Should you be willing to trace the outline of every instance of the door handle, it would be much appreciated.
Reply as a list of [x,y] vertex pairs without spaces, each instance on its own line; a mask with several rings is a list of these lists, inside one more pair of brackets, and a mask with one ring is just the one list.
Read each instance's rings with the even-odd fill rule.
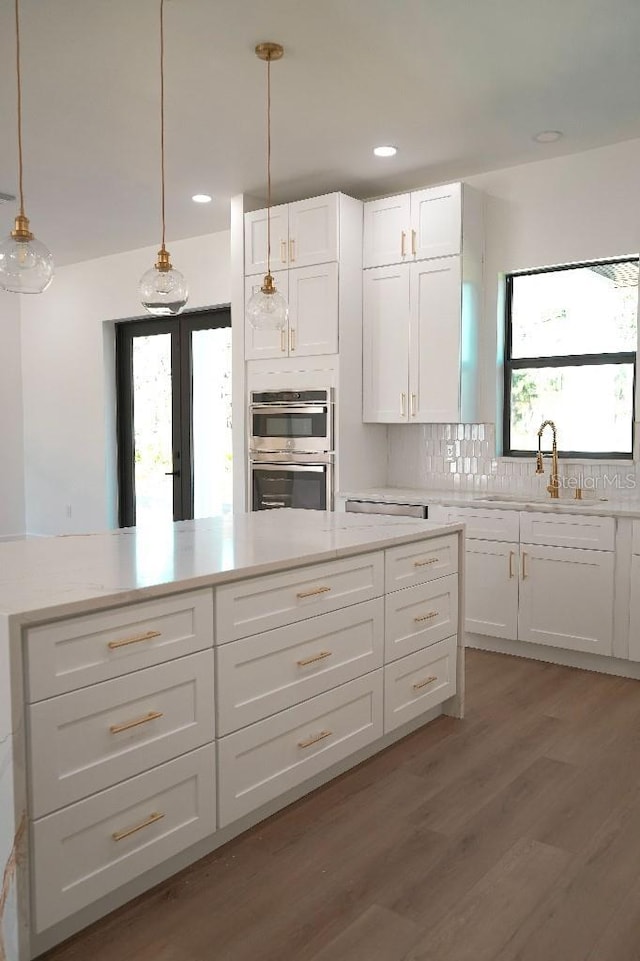
[[182,476],[180,470],[176,470],[178,471],[165,472],[165,476],[172,476],[178,477]]
[[511,580],[514,576],[513,565],[513,561],[515,554],[514,550],[509,550],[509,577]]
[[401,235],[401,256],[403,259],[406,255],[406,232],[402,230]]
[[411,245],[412,249],[411,251],[413,256],[416,256],[417,252],[416,237],[417,237],[415,229],[412,229],[411,234],[412,235],[411,240]]
[[296,258],[295,253],[295,239],[290,239],[289,244],[289,250],[290,262],[295,262]]
[[416,416],[417,406],[417,397],[416,393],[411,393],[411,416],[414,417]]
[[522,578],[525,579],[528,577],[526,565],[527,552],[523,550],[522,555]]
[[281,262],[286,265],[287,262],[287,247],[286,240],[282,239],[280,243],[280,250]]
[[402,417],[406,417],[406,393],[402,392],[400,396],[400,413]]

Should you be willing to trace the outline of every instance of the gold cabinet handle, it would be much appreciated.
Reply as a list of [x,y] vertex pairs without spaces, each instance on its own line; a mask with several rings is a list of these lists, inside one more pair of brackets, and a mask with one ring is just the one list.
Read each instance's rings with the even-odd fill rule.
[[414,567],[420,567],[427,566],[439,562],[439,557],[433,557],[424,560],[414,561]]
[[412,685],[414,690],[419,690],[431,684],[437,680],[437,676],[430,676],[418,682],[417,682]]
[[332,656],[332,652],[328,651],[322,651],[316,655],[303,659],[297,661],[297,664],[300,668],[320,661]]
[[522,578],[525,579],[528,577],[526,565],[527,552],[523,550],[522,555]]
[[420,622],[424,621],[429,620],[439,615],[439,611],[432,611],[424,615],[414,617],[414,622]]
[[111,734],[117,734],[136,727],[149,722],[160,718],[164,716],[163,712],[152,711],[141,717],[119,724],[111,725],[109,729]]
[[132,828],[112,833],[112,839],[117,842],[122,840],[166,817],[163,813],[153,812],[146,820]]
[[290,351],[294,351],[296,348],[296,332],[295,328],[291,328],[289,334],[289,343]]
[[514,550],[509,550],[509,577],[510,579],[514,577],[513,565],[513,561],[515,554]]
[[406,232],[402,230],[401,235],[401,256],[403,259],[406,255]]
[[406,415],[406,393],[402,392],[400,395],[400,415],[405,418]]
[[411,240],[412,256],[416,256],[417,252],[417,248],[416,243],[417,235],[415,229],[412,229],[411,234]]
[[286,352],[287,348],[286,343],[286,332],[284,328],[282,328],[280,333],[281,335],[281,344],[280,342],[281,350],[282,352]]
[[108,642],[108,648],[112,650],[122,647],[149,640],[153,638],[161,636],[161,632],[157,631],[149,631],[116,641],[112,641]]
[[415,393],[411,393],[411,416],[414,417],[416,416],[417,408],[417,396]]
[[326,730],[322,730],[319,734],[310,737],[304,740],[298,742],[298,747],[303,749],[307,748],[320,741],[332,735],[332,731]]
[[327,586],[323,586],[307,591],[297,593],[297,598],[301,599],[304,598],[321,594],[326,593],[331,591],[331,587]]
[[295,262],[296,257],[295,254],[295,240],[290,238],[289,242],[289,246],[290,262]]
[[286,240],[282,239],[280,243],[280,250],[281,262],[286,265],[287,262],[287,245]]

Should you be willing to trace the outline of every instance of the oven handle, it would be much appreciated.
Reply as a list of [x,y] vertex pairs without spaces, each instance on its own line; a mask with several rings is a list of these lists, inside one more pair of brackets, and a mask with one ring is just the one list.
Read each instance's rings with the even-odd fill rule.
[[285,469],[289,471],[298,472],[304,471],[311,472],[324,472],[329,465],[327,464],[320,465],[308,464],[303,465],[278,462],[260,464],[253,462],[251,466],[253,471],[271,471],[275,469]]
[[320,414],[328,412],[329,405],[318,405],[292,406],[287,404],[283,404],[278,406],[265,406],[257,404],[252,404],[250,408],[252,414],[281,414],[284,412],[294,414]]

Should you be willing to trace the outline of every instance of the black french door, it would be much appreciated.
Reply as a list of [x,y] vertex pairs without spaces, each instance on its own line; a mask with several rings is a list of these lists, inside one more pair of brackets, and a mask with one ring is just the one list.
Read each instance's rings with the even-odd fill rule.
[[121,527],[188,519],[217,512],[225,502],[225,493],[231,481],[230,441],[231,421],[231,320],[229,307],[188,313],[175,318],[135,320],[116,324],[116,351],[119,497],[119,522]]

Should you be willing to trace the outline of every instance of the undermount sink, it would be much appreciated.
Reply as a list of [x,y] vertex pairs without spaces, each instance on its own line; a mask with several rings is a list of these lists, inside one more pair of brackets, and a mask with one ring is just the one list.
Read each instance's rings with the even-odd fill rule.
[[547,495],[534,496],[507,494],[480,494],[473,499],[477,502],[479,501],[497,503],[511,503],[526,506],[536,506],[542,504],[548,504],[552,506],[574,507],[578,508],[581,506],[592,506],[603,502],[603,498],[584,498],[579,499],[567,497],[565,498],[554,499]]

